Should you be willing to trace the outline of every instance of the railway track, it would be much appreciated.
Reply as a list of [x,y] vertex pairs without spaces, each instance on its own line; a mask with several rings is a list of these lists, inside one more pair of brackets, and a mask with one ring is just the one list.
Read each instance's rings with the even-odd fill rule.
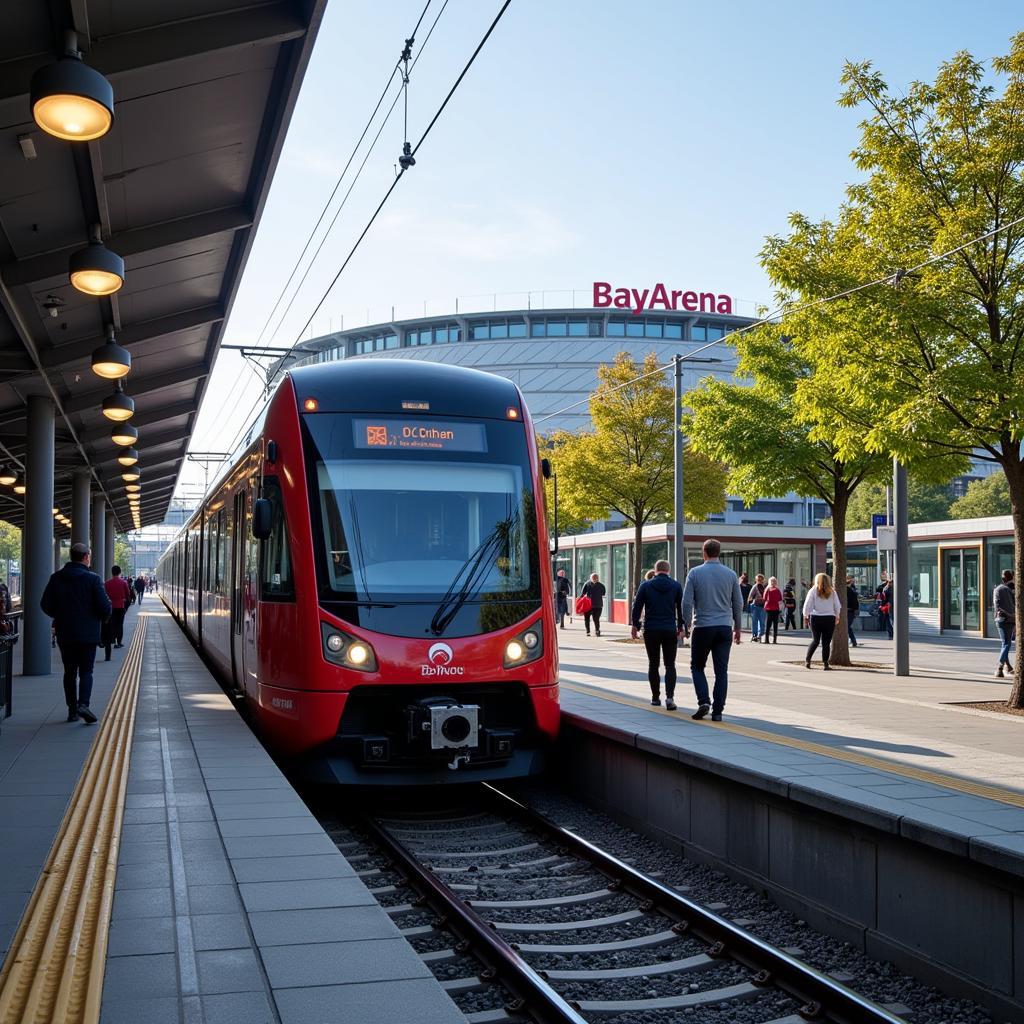
[[651,877],[603,851],[493,787],[483,785],[473,806],[445,812],[395,812],[368,814],[357,823],[365,842],[342,830],[339,845],[472,1024],[562,1024],[719,1021],[723,1024],[902,1024],[900,1018]]

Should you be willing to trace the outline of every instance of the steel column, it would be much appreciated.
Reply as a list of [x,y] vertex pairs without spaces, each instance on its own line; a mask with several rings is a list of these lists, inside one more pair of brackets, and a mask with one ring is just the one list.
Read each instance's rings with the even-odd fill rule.
[[53,570],[58,571],[61,567],[61,542],[59,537],[55,536],[53,542]]
[[51,639],[50,620],[39,607],[42,594],[51,573],[53,536],[55,407],[51,400],[42,396],[29,396],[27,404],[27,435],[25,520],[23,532],[24,556],[22,569],[23,617],[23,675],[49,675],[51,668]]
[[74,473],[72,479],[72,543],[82,543],[88,546],[90,542],[90,513],[91,491],[91,478],[88,470],[79,470]]
[[892,587],[892,606],[889,613],[893,616],[894,638],[894,675],[907,677],[910,673],[909,630],[909,596],[912,590],[909,577],[908,483],[906,467],[894,459],[893,468],[893,513],[896,530],[896,549],[894,557],[894,575]]
[[104,563],[105,549],[105,529],[106,515],[105,502],[102,496],[93,497],[91,522],[92,528],[91,555],[91,567],[102,579],[106,579],[106,567]]
[[[684,504],[684,476],[683,465],[684,441],[681,428],[682,410],[682,357],[677,354],[674,358],[674,414],[673,418],[674,430],[674,512],[673,575],[678,581],[683,582],[686,568],[685,551]],[[641,580],[634,583],[639,586]]]
[[111,569],[115,562],[115,518],[112,511],[107,510],[105,522],[105,538],[104,561],[105,573],[104,578],[109,578]]

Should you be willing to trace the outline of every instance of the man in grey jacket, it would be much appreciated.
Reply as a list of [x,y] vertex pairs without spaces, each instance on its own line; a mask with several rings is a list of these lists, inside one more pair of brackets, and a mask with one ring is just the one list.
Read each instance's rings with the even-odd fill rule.
[[[727,694],[729,657],[732,643],[741,643],[741,633],[743,602],[737,575],[719,561],[721,546],[719,540],[707,539],[703,546],[704,564],[689,571],[684,588],[682,608],[684,626],[692,625],[691,652],[691,673],[699,707],[691,718],[702,719],[711,711],[713,721],[721,721]],[[713,697],[709,700],[709,688],[705,670],[709,653],[713,662],[715,679]]]
[[1014,670],[1009,657],[1015,631],[1016,606],[1013,571],[1005,569],[1002,574],[1002,582],[994,588],[993,595],[994,618],[1001,641],[998,667],[995,674],[997,678],[1004,678],[1004,667],[1012,675]]

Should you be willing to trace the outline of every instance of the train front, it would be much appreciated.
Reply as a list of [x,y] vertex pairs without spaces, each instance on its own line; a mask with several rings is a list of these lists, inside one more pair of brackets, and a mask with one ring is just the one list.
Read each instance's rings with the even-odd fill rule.
[[462,368],[406,361],[362,361],[340,367],[344,411],[331,411],[330,388],[296,377],[316,570],[322,656],[326,672],[344,691],[336,731],[311,760],[328,768],[330,778],[347,784],[465,782],[529,775],[542,769],[544,748],[558,727],[557,661],[542,484],[532,428],[518,389],[505,379]]

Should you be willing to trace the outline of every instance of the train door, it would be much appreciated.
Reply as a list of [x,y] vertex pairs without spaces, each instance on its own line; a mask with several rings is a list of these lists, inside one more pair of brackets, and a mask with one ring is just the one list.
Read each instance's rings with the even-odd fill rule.
[[230,645],[232,664],[232,675],[236,688],[241,692],[244,687],[242,639],[244,599],[244,553],[245,489],[234,493],[230,526],[231,560],[230,587],[231,603],[230,626]]
[[247,694],[258,700],[258,682],[259,676],[257,642],[258,618],[258,542],[252,535],[251,522],[253,501],[256,494],[257,482],[253,479],[243,495],[243,518],[240,532],[244,561],[243,656],[244,686]]

